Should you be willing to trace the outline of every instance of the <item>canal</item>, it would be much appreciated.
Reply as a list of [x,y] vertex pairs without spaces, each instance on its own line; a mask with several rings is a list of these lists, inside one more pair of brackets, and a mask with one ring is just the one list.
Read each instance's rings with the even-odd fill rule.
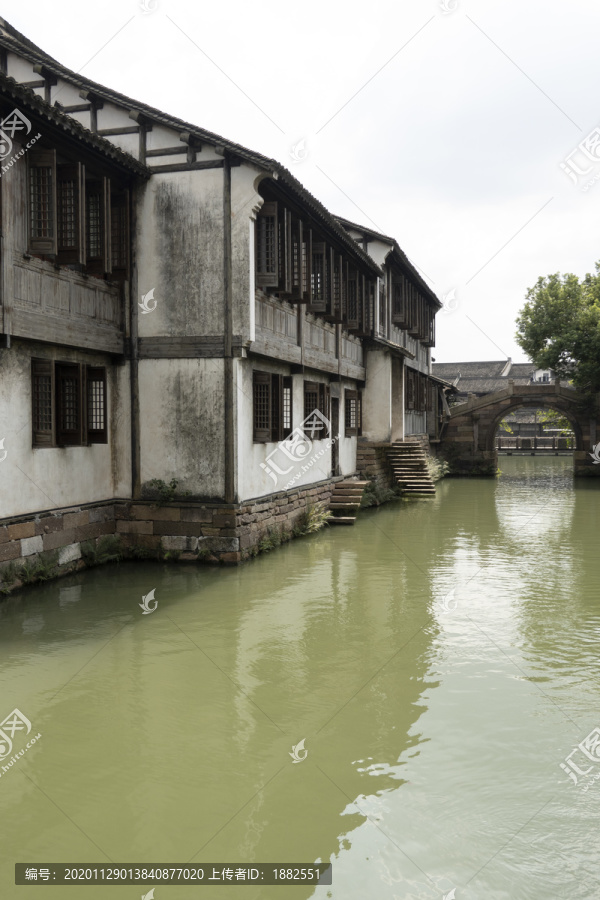
[[[149,563],[111,565],[23,591],[0,603],[0,719],[18,708],[42,737],[0,775],[0,898],[138,898],[153,886],[14,886],[14,863],[118,863],[334,863],[330,886],[155,886],[155,900],[198,898],[380,900],[484,900],[589,900],[600,896],[600,673],[600,485],[573,481],[569,457],[502,458],[498,479],[444,480],[431,501],[399,502],[362,512],[354,528],[329,528],[231,570]],[[138,604],[153,589],[158,607],[145,615]]]

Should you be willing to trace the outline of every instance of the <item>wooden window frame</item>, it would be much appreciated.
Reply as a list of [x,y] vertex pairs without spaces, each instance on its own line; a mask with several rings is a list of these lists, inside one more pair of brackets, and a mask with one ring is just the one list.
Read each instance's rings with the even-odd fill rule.
[[269,288],[276,291],[279,287],[280,272],[279,267],[279,240],[280,236],[278,222],[278,201],[265,201],[256,218],[255,229],[255,279],[257,288],[265,290]]
[[[32,407],[32,446],[37,449],[82,446],[108,442],[108,419],[106,367],[89,366],[83,363],[32,358],[31,363]],[[89,429],[89,399],[88,385],[102,382],[102,429]],[[75,422],[74,427],[67,429],[63,427],[63,417],[66,411],[66,385],[69,380],[75,383]],[[41,386],[41,379],[49,379],[49,390],[45,387],[46,402],[45,409],[41,410],[39,405]],[[41,427],[40,413],[50,420],[50,427]]]
[[[57,165],[56,170],[57,249],[56,256],[56,264],[83,266],[86,260],[85,240],[86,232],[85,173],[85,167],[79,162]],[[67,241],[62,226],[67,219],[72,221],[72,240]]]
[[[56,150],[31,149],[27,155],[27,200],[28,222],[28,248],[31,255],[55,257],[57,252],[57,214],[56,191]],[[40,197],[33,189],[35,174],[37,169],[49,169],[50,171],[45,193],[45,204],[48,210],[49,233],[42,236],[34,235],[34,220],[40,218],[41,213],[36,211],[35,202],[40,203]]]
[[416,407],[416,381],[415,377],[417,373],[414,369],[405,366],[405,409],[408,411],[415,411]]
[[[292,377],[279,374],[253,370],[253,443],[271,443],[283,440],[290,435],[293,429],[293,400]],[[260,386],[266,389],[266,411],[268,415],[266,423],[259,427],[258,422],[258,397]],[[284,421],[284,394],[289,391],[289,400],[290,422],[289,427]]]
[[[318,382],[304,381],[304,423],[316,409],[329,422],[329,427],[323,429],[315,434],[306,425],[304,428],[304,434],[314,440],[322,440],[328,438],[331,432],[330,397],[330,388],[328,384]],[[315,399],[308,399],[311,397]]]
[[354,390],[345,389],[344,394],[344,431],[346,437],[360,436],[362,433],[362,399],[361,392]]

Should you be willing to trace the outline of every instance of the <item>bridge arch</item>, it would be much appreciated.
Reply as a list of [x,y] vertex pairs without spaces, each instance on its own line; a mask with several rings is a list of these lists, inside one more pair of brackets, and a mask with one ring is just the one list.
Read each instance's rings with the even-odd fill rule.
[[524,403],[522,400],[513,402],[509,405],[503,407],[490,422],[484,442],[486,451],[495,450],[495,438],[497,429],[500,423],[506,416],[510,412],[515,409],[524,408],[536,409],[547,408],[554,410],[565,416],[569,422],[575,437],[575,451],[580,451],[584,450],[583,443],[583,432],[582,427],[578,419],[569,405],[563,402],[555,401],[545,401],[542,403],[529,401]]
[[583,412],[582,395],[573,389],[564,387],[559,382],[539,384],[516,385],[510,380],[506,389],[478,397],[472,394],[466,402],[452,407],[441,444],[442,453],[449,461],[455,474],[495,474],[498,466],[498,459],[494,441],[497,428],[504,417],[513,409],[521,407],[538,408],[548,407],[557,411],[566,417],[570,423],[575,436],[574,471],[576,475],[587,475],[600,476],[600,466],[595,465],[590,453],[600,438],[598,396],[592,411]]

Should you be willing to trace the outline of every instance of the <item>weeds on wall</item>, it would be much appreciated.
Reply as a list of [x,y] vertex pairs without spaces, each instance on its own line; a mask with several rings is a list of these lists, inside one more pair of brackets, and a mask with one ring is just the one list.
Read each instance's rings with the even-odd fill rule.
[[157,501],[152,504],[155,508],[178,499],[184,498],[190,495],[191,491],[177,491],[177,487],[179,483],[177,479],[174,478],[168,483],[160,479],[153,479],[145,483],[142,487],[142,497]]
[[16,571],[16,577],[20,580],[22,584],[28,585],[49,580],[55,576],[58,562],[58,551],[47,551],[39,554],[37,558],[24,562]]
[[399,484],[392,487],[384,487],[371,480],[365,487],[361,500],[361,508],[368,508],[378,506],[391,501],[396,500],[401,498],[402,492]]
[[117,535],[106,535],[98,539],[97,544],[92,540],[81,543],[81,552],[82,558],[87,566],[91,567],[109,562],[117,562],[124,558],[125,553],[121,538]]

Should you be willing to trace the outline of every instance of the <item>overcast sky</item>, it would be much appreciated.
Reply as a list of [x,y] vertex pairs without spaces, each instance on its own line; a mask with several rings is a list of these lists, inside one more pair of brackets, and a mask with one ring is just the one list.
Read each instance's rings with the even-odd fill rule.
[[[585,275],[600,257],[600,144],[586,139],[600,123],[600,3],[596,0],[374,0],[367,3],[264,0],[196,3],[186,0],[107,0],[99,5],[72,0],[4,0],[0,15],[60,62],[94,80],[281,161],[334,213],[394,236],[447,308],[438,315],[436,361],[525,358],[514,341],[515,319],[527,290],[542,275],[558,271]],[[583,174],[567,176],[561,162]]]

